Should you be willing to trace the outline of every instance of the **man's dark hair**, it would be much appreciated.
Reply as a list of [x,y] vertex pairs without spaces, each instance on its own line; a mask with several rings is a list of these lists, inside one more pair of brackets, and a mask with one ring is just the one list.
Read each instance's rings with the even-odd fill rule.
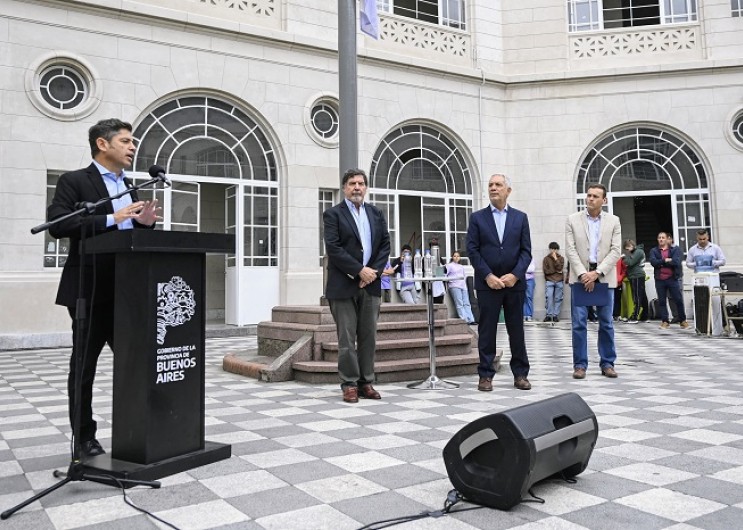
[[591,189],[593,188],[597,189],[601,189],[603,193],[603,197],[606,198],[607,196],[607,187],[600,183],[592,183],[588,185],[587,189]]
[[408,244],[403,244],[401,248],[401,253],[405,251],[406,250],[410,251],[412,254],[412,249],[410,245]]
[[365,186],[368,186],[367,176],[364,170],[356,168],[357,169],[348,169],[344,174],[342,180],[342,185],[345,186],[349,179],[355,176],[360,175],[363,177]]
[[697,236],[702,236],[706,235],[709,236],[709,233],[707,229],[701,229],[697,230]]
[[560,248],[559,244],[556,242],[550,242],[548,246],[549,249],[552,250],[559,250]]
[[111,119],[102,120],[98,122],[89,129],[89,141],[92,157],[94,157],[98,154],[99,150],[97,146],[97,139],[102,138],[109,142],[121,129],[125,129],[132,133],[132,125],[128,123],[115,118],[109,118]]

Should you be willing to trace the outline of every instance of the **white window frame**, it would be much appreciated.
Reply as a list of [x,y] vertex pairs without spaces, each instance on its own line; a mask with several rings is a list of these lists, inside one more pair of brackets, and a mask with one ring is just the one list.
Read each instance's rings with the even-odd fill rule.
[[[589,31],[605,30],[604,11],[604,0],[567,0],[568,18],[568,29],[570,33]],[[686,24],[698,21],[698,0],[657,0],[659,11],[660,26],[679,24]],[[578,6],[589,5],[590,20],[586,23],[580,23],[576,21]],[[685,9],[678,14],[673,12],[674,3],[683,3]],[[635,27],[640,28],[649,26],[633,26],[620,28],[625,30]],[[594,9],[596,13],[596,20],[593,20]],[[742,4],[743,0],[736,0]],[[621,29],[619,28],[608,28],[612,29]]]
[[[437,12],[438,14],[438,25],[462,30],[466,29],[467,0],[417,0],[432,3],[436,2],[438,6]],[[379,12],[384,13],[395,14],[395,4],[400,0],[377,0],[377,7]],[[450,16],[453,4],[459,12],[459,18],[454,18]],[[425,21],[417,17],[404,15],[397,15],[414,20]]]

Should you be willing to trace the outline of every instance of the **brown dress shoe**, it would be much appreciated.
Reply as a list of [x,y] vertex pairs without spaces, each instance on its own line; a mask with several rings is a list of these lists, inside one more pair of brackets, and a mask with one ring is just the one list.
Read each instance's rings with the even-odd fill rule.
[[576,379],[584,379],[586,376],[586,370],[583,368],[575,368],[573,374],[573,378]]
[[478,386],[478,390],[481,391],[492,391],[492,380],[491,378],[487,378],[481,377],[479,380]]
[[369,399],[381,399],[381,396],[378,391],[376,391],[370,383],[362,384],[359,389],[359,397]]
[[617,378],[618,374],[617,373],[613,367],[607,366],[607,367],[601,369],[602,376],[603,375],[609,378]]
[[358,391],[357,387],[348,385],[343,387],[343,401],[349,403],[358,403]]
[[529,390],[531,389],[531,385],[527,378],[522,376],[518,377],[514,380],[514,387],[520,390]]

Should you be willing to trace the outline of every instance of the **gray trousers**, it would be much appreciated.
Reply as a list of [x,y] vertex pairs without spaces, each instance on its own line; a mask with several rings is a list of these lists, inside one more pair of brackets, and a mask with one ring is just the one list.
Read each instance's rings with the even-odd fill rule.
[[338,357],[338,371],[342,386],[356,386],[367,383],[373,383],[375,379],[374,368],[374,362],[376,346],[376,331],[381,302],[380,297],[369,295],[365,289],[359,289],[357,295],[353,298],[329,300],[330,309],[336,324],[339,348]]

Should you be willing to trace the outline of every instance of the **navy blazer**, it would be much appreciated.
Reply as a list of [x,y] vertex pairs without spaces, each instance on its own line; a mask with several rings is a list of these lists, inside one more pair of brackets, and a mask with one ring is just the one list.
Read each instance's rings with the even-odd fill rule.
[[[93,215],[86,217],[74,216],[49,228],[50,235],[57,239],[66,237],[70,239],[69,253],[61,277],[56,300],[56,304],[74,308],[78,295],[80,256],[80,231],[82,222],[86,225],[86,238],[118,229],[117,224],[106,228],[106,215],[114,213],[112,204],[108,202],[103,205],[98,206]],[[47,220],[54,220],[78,209],[75,203],[82,202],[94,202],[110,196],[98,168],[92,163],[86,168],[66,173],[60,176],[53,199],[47,210]],[[96,301],[107,302],[113,300],[114,278],[114,254],[109,254],[86,255],[86,266],[84,296],[89,302],[93,289],[93,260],[95,259],[95,293]],[[133,221],[134,228],[155,228],[145,226]],[[139,201],[135,190],[131,195],[133,203]],[[131,181],[125,177],[125,186],[132,187]]]
[[511,289],[516,290],[525,290],[526,286],[525,275],[532,258],[531,253],[531,245],[529,224],[527,215],[523,212],[512,207],[508,206],[503,241],[500,241],[490,205],[471,214],[467,235],[467,249],[469,260],[475,271],[474,286],[475,290],[491,290],[484,279],[491,273],[498,277],[510,273],[514,274],[519,280]]
[[663,260],[660,248],[656,247],[652,248],[649,254],[649,260],[654,269],[654,278],[658,280],[662,268],[664,267],[671,268],[673,272],[672,277],[674,279],[680,278],[683,274],[683,260],[680,249],[678,246],[671,247],[669,256],[672,260],[670,265],[666,264]]
[[[325,248],[328,259],[328,271],[325,295],[327,299],[338,299],[351,298],[358,293],[360,279],[359,274],[363,267],[363,249],[357,226],[352,213],[344,201],[326,210],[323,214]],[[365,287],[370,295],[381,296],[381,277],[390,254],[390,240],[386,222],[380,210],[372,205],[365,202],[365,209],[371,230],[372,244],[371,255],[367,266],[377,271],[377,279]]]

